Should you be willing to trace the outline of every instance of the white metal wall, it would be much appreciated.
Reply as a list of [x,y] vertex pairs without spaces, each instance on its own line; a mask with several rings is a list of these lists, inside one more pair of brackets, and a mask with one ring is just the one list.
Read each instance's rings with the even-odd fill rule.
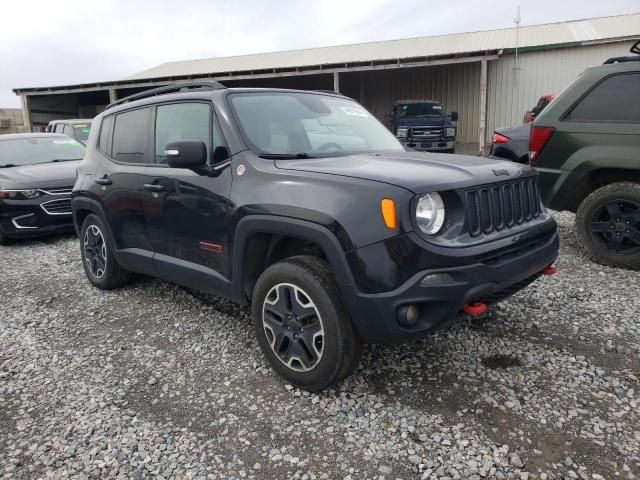
[[560,92],[576,79],[578,75],[588,67],[600,65],[607,59],[611,57],[629,55],[629,49],[633,42],[627,41],[605,44],[598,44],[520,53],[518,57],[519,69],[515,72],[515,54],[506,54],[488,64],[488,109],[487,138],[490,138],[495,128],[521,125],[524,113],[535,105],[541,95]]
[[448,112],[457,111],[459,115],[457,141],[463,143],[478,141],[479,118],[479,96],[480,62],[427,67],[411,68],[393,70],[371,71],[359,77],[363,85],[349,90],[349,79],[345,77],[346,94],[358,99],[380,120],[385,123],[395,101],[405,99],[430,99],[440,101]]

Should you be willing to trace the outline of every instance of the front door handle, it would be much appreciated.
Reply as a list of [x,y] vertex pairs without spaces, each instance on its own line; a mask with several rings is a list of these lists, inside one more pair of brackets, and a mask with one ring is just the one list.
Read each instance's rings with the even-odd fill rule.
[[106,177],[102,177],[104,178],[97,178],[93,181],[97,184],[102,185],[104,186],[109,185],[111,185],[113,181]]
[[148,190],[149,191],[158,193],[163,191],[165,190],[165,186],[161,184],[144,184],[143,187],[144,190]]

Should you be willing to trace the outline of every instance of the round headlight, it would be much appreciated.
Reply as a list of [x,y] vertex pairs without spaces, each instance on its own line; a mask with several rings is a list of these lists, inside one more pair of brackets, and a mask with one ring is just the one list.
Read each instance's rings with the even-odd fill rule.
[[416,209],[416,219],[418,226],[422,232],[428,235],[434,235],[442,228],[445,218],[445,210],[444,203],[440,194],[433,192],[423,195],[418,201]]

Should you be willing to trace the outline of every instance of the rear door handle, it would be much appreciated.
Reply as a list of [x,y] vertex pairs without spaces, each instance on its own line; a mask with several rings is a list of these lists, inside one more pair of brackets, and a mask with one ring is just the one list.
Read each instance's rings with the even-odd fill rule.
[[104,186],[109,185],[111,185],[113,181],[106,177],[102,177],[104,178],[97,178],[93,181],[97,184],[102,185]]
[[153,192],[161,192],[165,190],[165,186],[161,184],[144,184],[142,189],[147,190]]

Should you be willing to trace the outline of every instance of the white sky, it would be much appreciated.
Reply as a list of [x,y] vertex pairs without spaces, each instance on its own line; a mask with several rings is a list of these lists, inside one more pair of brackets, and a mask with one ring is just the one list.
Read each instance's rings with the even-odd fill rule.
[[214,57],[321,46],[512,27],[517,4],[521,6],[522,25],[527,25],[582,18],[640,12],[640,0],[460,0],[449,2],[422,0],[248,0],[241,1],[206,0],[1,0],[0,5],[0,107],[17,107],[21,104],[11,88],[71,84],[115,80],[169,61]]

